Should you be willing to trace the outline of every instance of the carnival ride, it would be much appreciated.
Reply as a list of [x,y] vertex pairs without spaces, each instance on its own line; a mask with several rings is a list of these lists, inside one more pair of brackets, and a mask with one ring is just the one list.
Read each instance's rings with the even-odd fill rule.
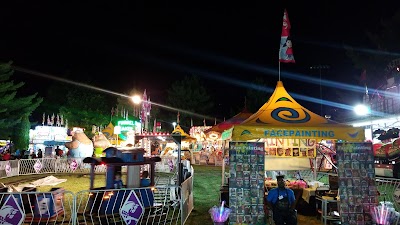
[[375,167],[375,172],[377,176],[400,178],[400,140],[397,133],[396,138],[392,138],[395,136],[391,136],[387,139],[381,141],[383,142],[373,144],[374,153]]
[[[121,166],[127,166],[127,177],[124,188],[140,188],[140,174],[142,165],[149,165],[150,185],[151,187],[140,189],[139,194],[141,197],[142,205],[145,207],[149,207],[153,205],[154,199],[151,186],[154,186],[155,169],[155,163],[162,160],[158,157],[144,157],[144,148],[120,148],[110,147],[104,150],[106,157],[96,158],[92,157],[88,157],[83,160],[84,163],[88,163],[91,165],[90,182],[90,190],[111,190],[108,192],[95,192],[90,196],[89,207],[87,207],[91,210],[95,209],[97,213],[101,215],[112,214],[116,214],[120,208],[130,191],[131,190],[119,189],[114,189],[114,184],[115,174],[121,171]],[[94,188],[94,169],[96,165],[100,165],[103,164],[107,165],[106,180],[106,186]],[[111,205],[114,207],[109,207]]]

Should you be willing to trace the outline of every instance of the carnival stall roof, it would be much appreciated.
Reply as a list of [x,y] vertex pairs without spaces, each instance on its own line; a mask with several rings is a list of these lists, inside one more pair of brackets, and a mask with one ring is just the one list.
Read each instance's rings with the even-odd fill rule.
[[245,108],[242,111],[231,118],[218,124],[213,126],[209,129],[204,132],[207,136],[208,137],[216,136],[217,138],[221,137],[221,135],[224,131],[229,129],[233,127],[234,125],[242,123],[244,121],[252,115],[254,114],[250,112]]
[[114,133],[114,125],[110,122],[102,131],[103,134],[108,138],[109,138],[113,137]]
[[191,142],[196,142],[197,140],[197,139],[192,137],[183,130],[179,124],[177,125],[176,126],[174,130],[173,129],[172,135],[177,134],[181,135],[182,139],[180,140],[184,141]]
[[359,127],[354,127],[347,125],[338,123],[318,115],[310,111],[295,101],[288,93],[285,89],[282,82],[278,81],[276,88],[269,100],[255,113],[238,125],[234,125],[232,132],[232,141],[244,141],[265,138],[296,139],[306,139],[310,138],[317,139],[332,139],[350,141],[364,141],[364,129]]

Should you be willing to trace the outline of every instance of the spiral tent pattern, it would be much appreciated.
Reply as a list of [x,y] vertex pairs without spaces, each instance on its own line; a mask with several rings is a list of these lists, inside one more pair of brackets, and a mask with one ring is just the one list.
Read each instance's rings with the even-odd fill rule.
[[352,141],[364,141],[365,137],[363,128],[358,127],[354,127],[336,122],[316,114],[301,105],[292,97],[289,94],[284,87],[282,81],[278,81],[277,85],[275,90],[267,102],[255,113],[238,125],[234,125],[232,132],[232,140],[239,141],[243,141],[264,138],[298,139],[301,138],[330,139]]

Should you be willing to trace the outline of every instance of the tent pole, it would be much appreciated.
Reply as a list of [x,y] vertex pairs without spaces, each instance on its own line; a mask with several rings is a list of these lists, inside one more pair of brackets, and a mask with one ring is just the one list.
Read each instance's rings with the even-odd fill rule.
[[316,157],[313,159],[314,163],[313,161],[314,173],[314,181],[318,180],[317,179],[317,167],[316,169],[317,158]]
[[279,60],[278,65],[278,81],[282,80],[280,79],[281,69],[281,64]]
[[223,141],[222,146],[222,154],[223,158],[222,161],[223,159],[222,166],[222,172],[221,185],[222,187],[225,183],[225,145],[226,141]]

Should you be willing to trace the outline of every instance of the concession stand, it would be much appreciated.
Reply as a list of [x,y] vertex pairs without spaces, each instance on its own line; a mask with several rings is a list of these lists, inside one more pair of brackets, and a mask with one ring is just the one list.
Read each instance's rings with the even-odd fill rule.
[[[194,157],[195,157],[197,163],[200,164],[200,161],[205,157],[209,164],[214,164],[217,166],[224,166],[223,162],[225,157],[228,153],[227,147],[229,142],[222,136],[223,132],[233,127],[234,125],[239,124],[245,120],[253,114],[249,112],[245,107],[242,111],[231,118],[215,125],[208,129],[204,131],[205,140],[202,143],[199,139],[197,143],[198,148],[200,145],[203,149],[195,153]],[[207,147],[211,145],[211,148]],[[202,146],[206,146],[205,148]]]
[[269,100],[255,113],[240,124],[234,125],[232,129],[225,131],[230,132],[229,155],[230,170],[229,187],[229,206],[232,210],[230,217],[230,222],[237,223],[243,222],[256,223],[265,219],[264,202],[268,191],[263,191],[276,186],[276,175],[286,175],[287,185],[293,189],[302,189],[297,199],[307,198],[311,195],[315,194],[315,190],[318,186],[316,165],[317,152],[320,144],[324,144],[333,149],[338,142],[364,142],[364,129],[338,123],[318,115],[303,107],[290,96],[285,89],[282,82],[278,81],[276,88]]

